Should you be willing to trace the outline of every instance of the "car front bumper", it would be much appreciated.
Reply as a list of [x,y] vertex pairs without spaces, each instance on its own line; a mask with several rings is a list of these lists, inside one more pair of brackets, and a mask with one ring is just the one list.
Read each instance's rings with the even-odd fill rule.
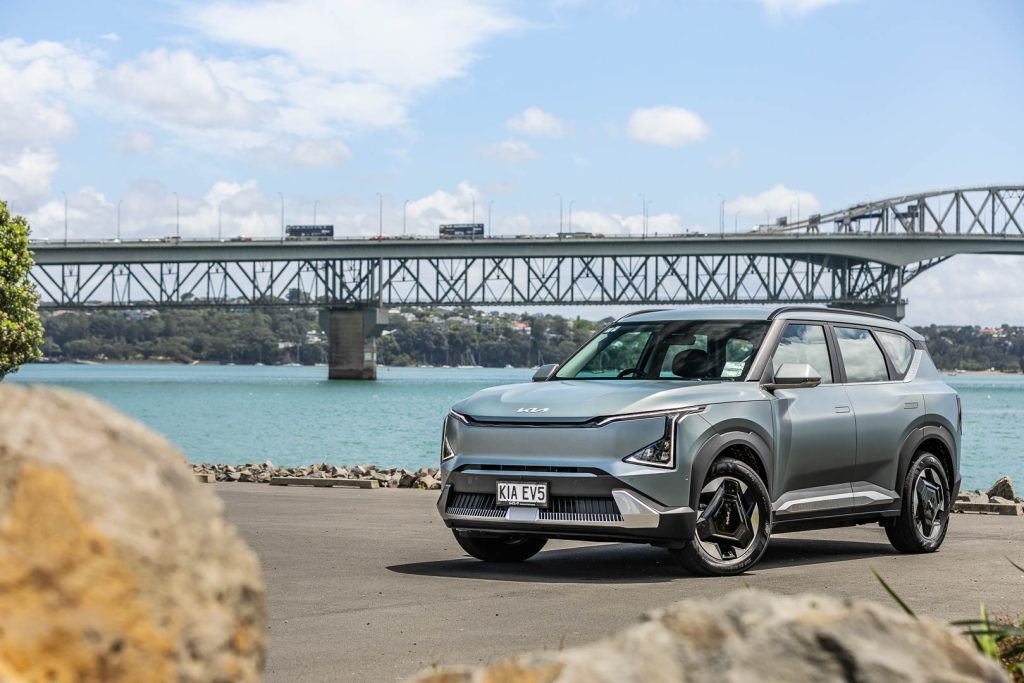
[[[515,533],[536,534],[549,537],[598,541],[621,541],[673,546],[693,538],[696,515],[690,507],[666,507],[600,470],[577,477],[555,472],[487,473],[454,471],[448,474],[437,507],[444,523],[449,527],[466,533],[482,535]],[[550,503],[548,508],[496,506],[495,497],[497,481],[548,482]]]

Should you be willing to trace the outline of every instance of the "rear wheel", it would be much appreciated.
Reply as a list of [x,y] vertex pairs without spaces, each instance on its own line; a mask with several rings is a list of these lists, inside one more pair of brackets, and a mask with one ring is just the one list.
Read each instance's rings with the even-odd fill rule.
[[503,563],[524,561],[535,555],[545,546],[547,539],[543,537],[524,535],[483,536],[470,536],[464,535],[457,530],[453,530],[456,541],[466,552],[475,558],[487,562],[494,562]]
[[714,463],[708,473],[697,504],[697,517],[695,538],[687,542],[683,548],[673,551],[683,566],[691,572],[708,575],[732,575],[742,573],[758,562],[766,550],[770,534],[770,504],[767,489],[756,472],[747,464],[732,458],[722,458]]
[[942,462],[934,455],[927,452],[919,452],[911,463],[904,481],[901,493],[902,499],[900,515],[889,525],[885,527],[887,536],[894,548],[904,553],[924,553],[936,551],[943,542],[948,526],[950,495],[948,480]]

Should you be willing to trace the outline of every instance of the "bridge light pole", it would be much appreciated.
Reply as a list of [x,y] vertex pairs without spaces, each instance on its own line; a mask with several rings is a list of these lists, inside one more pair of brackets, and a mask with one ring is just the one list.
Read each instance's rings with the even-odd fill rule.
[[476,198],[475,193],[472,198],[472,202],[471,221],[473,223],[475,223],[475,214]]
[[65,246],[68,242],[68,199],[66,193],[62,191],[62,195],[64,196],[64,240]]
[[725,207],[725,198],[720,194],[716,195],[720,198],[720,214],[719,218],[720,226],[720,235],[724,236]]
[[555,193],[559,200],[559,236],[563,231],[563,198],[561,193]]
[[225,200],[221,200],[218,204],[218,241],[222,240],[222,207]]
[[178,192],[174,192],[176,199],[176,236],[180,238],[180,196]]
[[403,228],[403,232],[402,230],[403,237],[406,236],[407,214],[407,207],[410,200],[406,199],[403,203],[403,223],[402,221]]
[[573,230],[572,213],[575,200],[571,200],[569,203],[568,212],[568,229],[570,234],[572,234]]
[[382,238],[383,234],[382,220],[383,210],[383,196],[381,192],[376,192],[379,199],[379,237]]
[[121,209],[124,199],[119,199],[117,207],[117,241],[120,242],[121,234]]
[[645,224],[647,227],[646,229],[649,233],[649,206],[653,203],[653,199],[649,199],[651,200],[646,200],[645,205]]
[[646,239],[647,231],[647,202],[646,197],[644,193],[638,193],[638,195],[642,201],[642,236]]
[[320,200],[316,200],[314,201],[313,212],[313,226],[317,226],[317,209],[319,201]]
[[281,239],[284,240],[285,236],[284,206],[284,197],[282,193],[278,191],[278,195],[280,199],[280,213],[281,235]]
[[495,200],[489,200],[488,205],[487,233],[488,237],[491,237],[492,233],[491,224],[492,208]]

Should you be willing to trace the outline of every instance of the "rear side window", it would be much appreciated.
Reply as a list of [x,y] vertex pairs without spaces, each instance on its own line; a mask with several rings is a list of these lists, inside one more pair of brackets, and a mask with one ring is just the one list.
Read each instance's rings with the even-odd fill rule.
[[827,344],[823,325],[790,324],[785,328],[773,358],[773,371],[777,372],[782,365],[788,363],[807,364],[814,368],[822,378],[822,383],[831,383],[833,379]]
[[842,327],[834,327],[846,375],[847,381],[852,383],[857,382],[885,381],[889,379],[885,358],[870,332],[866,329]]
[[914,347],[911,341],[904,336],[896,333],[880,332],[876,332],[881,343],[897,372],[901,377],[905,375],[909,368],[913,357]]

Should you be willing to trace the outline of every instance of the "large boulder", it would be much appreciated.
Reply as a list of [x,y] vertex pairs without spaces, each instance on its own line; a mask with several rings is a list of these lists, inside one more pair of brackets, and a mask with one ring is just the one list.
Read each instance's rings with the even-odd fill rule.
[[1007,476],[1003,476],[998,479],[986,493],[990,498],[995,497],[1000,497],[1013,501],[1016,497],[1016,495],[1011,478]]
[[970,642],[947,627],[929,619],[916,620],[903,613],[871,603],[846,601],[813,595],[781,596],[745,589],[713,601],[685,601],[647,615],[642,623],[627,628],[612,637],[595,643],[560,651],[547,650],[519,656],[487,667],[434,669],[412,679],[421,683],[569,683],[631,681],[670,683],[688,681],[901,681],[905,683],[931,681],[1007,681],[1006,677],[992,662],[976,652]]
[[266,649],[265,589],[257,558],[223,516],[223,504],[213,491],[197,483],[183,456],[161,437],[92,398],[67,391],[0,385],[0,680],[105,681],[109,680],[250,681],[261,679]]

